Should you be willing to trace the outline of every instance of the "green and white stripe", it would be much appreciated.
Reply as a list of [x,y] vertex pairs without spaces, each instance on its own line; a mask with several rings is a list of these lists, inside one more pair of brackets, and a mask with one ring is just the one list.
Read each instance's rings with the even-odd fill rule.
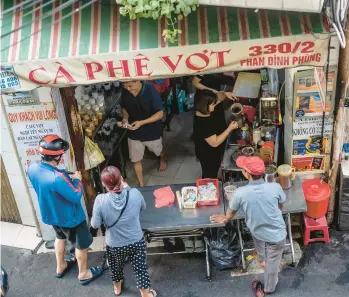
[[[289,35],[295,35],[328,32],[330,28],[323,16],[319,14],[306,14],[291,12],[266,11],[261,10],[257,13],[249,9],[233,8],[201,7],[195,12],[179,22],[179,27],[184,29],[183,33],[175,44],[166,44],[163,40],[162,31],[166,26],[166,22],[149,19],[141,19],[133,21],[119,14],[114,0],[110,0],[110,3],[101,3],[97,2],[78,11],[75,9],[82,6],[85,2],[79,1],[57,13],[29,25],[1,39],[1,62],[12,62],[39,59],[56,59],[61,57],[100,54],[111,52],[131,51],[167,47],[181,46],[234,41],[246,39],[256,39]],[[40,9],[27,15],[33,8],[22,10],[17,10],[12,14],[5,15],[2,21],[1,29],[2,35],[40,16],[65,3],[69,0],[58,0]],[[20,0],[4,0],[2,8],[5,10],[22,1]],[[68,15],[69,16],[53,24],[56,20]]]

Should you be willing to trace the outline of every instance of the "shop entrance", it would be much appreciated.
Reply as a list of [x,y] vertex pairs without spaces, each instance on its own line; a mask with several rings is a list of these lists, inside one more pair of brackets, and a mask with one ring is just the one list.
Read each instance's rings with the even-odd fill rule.
[[[230,72],[183,77],[174,79],[158,79],[150,82],[160,95],[164,109],[163,128],[163,144],[168,164],[167,171],[159,172],[159,159],[152,153],[146,150],[143,161],[143,178],[145,186],[189,183],[202,177],[201,166],[195,154],[195,147],[193,139],[194,97],[196,89],[210,89],[231,94],[236,92],[238,97],[234,100],[225,100],[221,103],[224,109],[227,124],[236,119],[232,117],[236,109],[243,108],[243,119],[238,119],[240,127],[236,133],[232,133],[227,140],[228,145],[226,151],[232,147],[236,148],[253,142],[253,126],[263,122],[268,128],[261,131],[263,135],[267,132],[268,138],[275,142],[279,141],[276,137],[276,129],[280,123],[280,105],[278,91],[279,87],[277,79],[272,79],[273,75],[277,78],[277,70],[262,69],[248,72]],[[129,158],[127,138],[127,130],[117,125],[122,120],[121,103],[122,92],[127,92],[119,82],[92,85],[75,87],[75,96],[84,134],[98,144],[106,160],[98,168],[94,169],[92,175],[97,193],[103,191],[99,181],[99,173],[105,166],[113,165],[119,168],[125,178],[131,186],[138,186],[138,182]],[[235,170],[230,166],[232,154],[229,150],[228,165],[223,163],[223,170],[219,172],[219,176],[224,182],[242,180],[241,170]],[[247,139],[241,140],[242,126],[250,127],[243,137]],[[263,98],[269,98],[264,105]],[[257,142],[253,146],[257,148]],[[274,161],[278,162],[276,156]]]

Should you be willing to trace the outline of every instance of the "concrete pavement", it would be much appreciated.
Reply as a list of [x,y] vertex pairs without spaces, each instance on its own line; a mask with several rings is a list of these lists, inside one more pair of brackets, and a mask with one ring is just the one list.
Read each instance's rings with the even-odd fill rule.
[[[280,274],[280,284],[273,296],[280,297],[325,297],[329,296],[342,297],[347,297],[349,290],[349,234],[333,232],[331,245],[314,244],[306,248],[298,268],[287,268]],[[76,280],[77,272],[75,268],[61,280],[54,278],[53,274],[55,269],[54,264],[54,254],[46,254],[32,255],[29,251],[1,246],[1,263],[9,273],[11,289],[7,297],[86,297],[113,296],[111,283],[107,272],[98,280],[85,287],[81,287]],[[173,297],[210,297],[214,296],[227,297],[253,297],[249,284],[251,277],[239,277],[231,278],[229,271],[223,272],[213,271],[213,278],[211,283],[204,280],[205,264],[203,257],[189,257],[185,255],[178,256],[170,255],[158,257],[149,257],[149,264],[152,281],[160,296]],[[125,270],[126,274],[126,286],[123,297],[139,296],[133,279],[131,266],[127,266]],[[89,265],[99,265],[103,253],[92,253],[90,257]]]

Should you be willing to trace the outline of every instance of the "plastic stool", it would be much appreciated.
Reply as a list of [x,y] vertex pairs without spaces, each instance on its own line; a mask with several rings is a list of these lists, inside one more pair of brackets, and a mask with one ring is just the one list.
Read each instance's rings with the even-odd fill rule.
[[[318,219],[311,218],[307,216],[304,213],[304,221],[305,225],[304,236],[304,245],[306,246],[311,242],[321,242],[325,241],[326,243],[330,243],[330,240],[328,226],[327,221],[325,216],[322,217]],[[323,231],[323,237],[319,238],[312,238],[311,240],[310,236],[312,231]]]

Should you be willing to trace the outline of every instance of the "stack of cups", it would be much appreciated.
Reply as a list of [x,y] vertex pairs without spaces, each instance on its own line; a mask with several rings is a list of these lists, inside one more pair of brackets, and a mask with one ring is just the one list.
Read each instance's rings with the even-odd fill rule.
[[104,91],[103,88],[106,90],[110,90],[111,84],[107,83],[108,84],[97,84],[94,86],[87,86],[83,87],[81,93],[76,92],[74,97],[77,101],[79,114],[81,119],[83,128],[88,136],[92,136],[94,131],[98,125],[103,119],[105,105],[104,94],[103,96]]

